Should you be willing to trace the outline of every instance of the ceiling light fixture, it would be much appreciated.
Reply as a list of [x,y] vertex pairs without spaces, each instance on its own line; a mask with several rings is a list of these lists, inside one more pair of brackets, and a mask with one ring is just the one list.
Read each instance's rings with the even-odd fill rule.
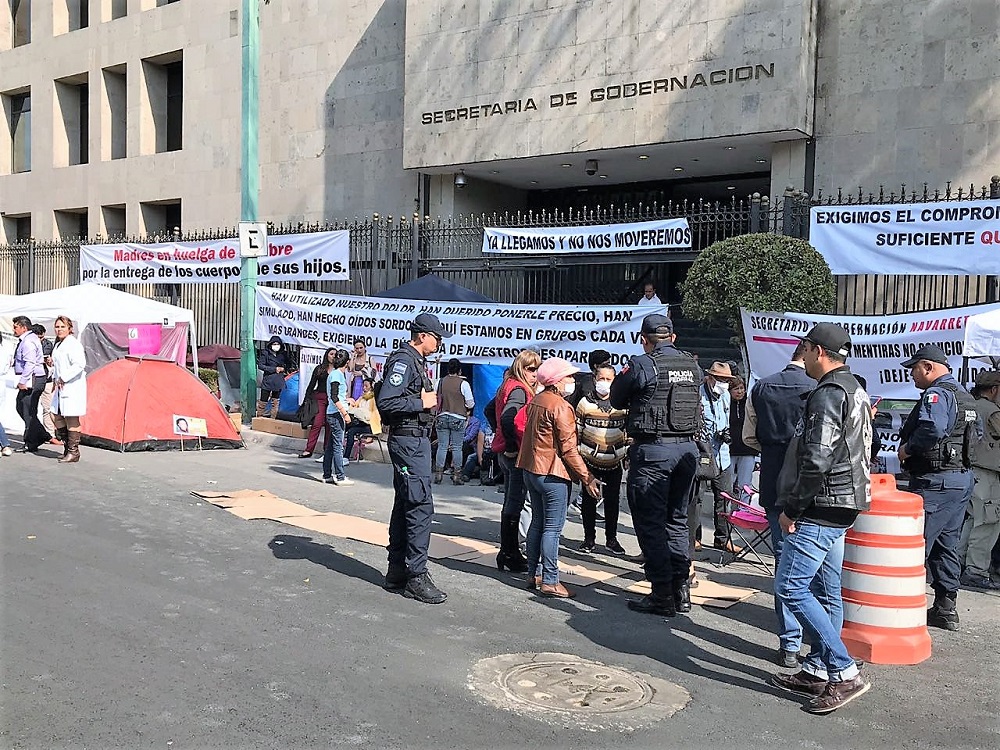
[[762,157],[755,159],[756,163],[761,164],[767,163],[767,159]]
[[648,160],[650,157],[647,155],[643,154],[636,157],[640,160]]
[[571,168],[573,164],[569,163],[562,163],[560,166],[563,168]]
[[727,190],[734,191],[736,190],[736,186],[734,185],[729,185],[728,187],[727,185]]
[[730,151],[735,150],[736,147],[734,146],[724,146],[725,150]]
[[598,176],[601,179],[607,179],[609,175],[603,174]]
[[532,180],[531,179],[530,184],[538,184],[538,181],[536,180]]
[[683,172],[684,170],[684,168],[680,166],[677,166],[673,168],[674,173],[675,172]]

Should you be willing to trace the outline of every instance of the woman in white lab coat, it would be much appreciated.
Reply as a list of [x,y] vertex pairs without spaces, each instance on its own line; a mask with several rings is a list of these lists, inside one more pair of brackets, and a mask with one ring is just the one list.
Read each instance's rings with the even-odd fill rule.
[[87,400],[85,352],[83,346],[73,334],[73,321],[65,316],[59,316],[54,325],[56,340],[53,351],[51,368],[54,387],[54,396],[51,409],[55,427],[65,446],[61,463],[74,463],[80,460],[79,448],[81,435],[80,418],[86,411]]

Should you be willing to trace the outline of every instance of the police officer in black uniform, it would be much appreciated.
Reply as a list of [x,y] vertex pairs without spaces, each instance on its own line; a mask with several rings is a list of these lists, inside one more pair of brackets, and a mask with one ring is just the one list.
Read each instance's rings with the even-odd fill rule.
[[643,318],[641,332],[644,355],[633,357],[629,364],[612,382],[610,400],[614,409],[628,408],[627,431],[633,442],[629,450],[628,501],[637,538],[645,560],[645,574],[652,587],[651,594],[638,601],[628,600],[629,609],[670,617],[690,610],[688,509],[699,455],[694,439],[702,423],[698,388],[702,381],[702,373],[693,356],[676,349],[672,321],[664,315],[654,314]]
[[973,489],[974,476],[970,469],[969,443],[982,438],[982,429],[973,398],[951,375],[947,357],[938,346],[930,345],[919,348],[902,366],[910,369],[913,382],[924,394],[908,416],[900,432],[899,460],[911,476],[910,490],[922,496],[924,503],[924,528],[926,565],[931,574],[935,600],[928,612],[928,625],[954,631],[959,629],[959,618],[956,607],[961,571],[961,560],[959,552],[961,529]]
[[430,411],[437,404],[437,396],[427,375],[425,357],[437,351],[443,338],[452,336],[434,314],[420,313],[410,325],[411,340],[392,353],[386,360],[382,383],[376,398],[377,408],[388,431],[387,448],[393,465],[395,498],[389,526],[388,565],[384,588],[428,604],[438,604],[447,600],[447,595],[436,586],[427,570],[428,553],[433,515],[433,501],[431,489],[432,457],[430,438],[432,415]]

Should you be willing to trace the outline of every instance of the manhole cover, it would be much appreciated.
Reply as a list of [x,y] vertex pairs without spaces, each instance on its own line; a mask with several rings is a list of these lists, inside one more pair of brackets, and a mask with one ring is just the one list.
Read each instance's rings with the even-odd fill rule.
[[637,729],[672,715],[687,705],[690,695],[680,686],[658,678],[566,654],[541,653],[537,654],[511,654],[485,659],[476,664],[470,677],[470,687],[494,705],[543,720],[595,729],[604,728]]
[[601,713],[630,710],[646,704],[653,698],[652,687],[645,681],[620,669],[578,660],[535,661],[509,670],[503,678],[503,686],[515,699],[549,709],[576,711],[584,713]]

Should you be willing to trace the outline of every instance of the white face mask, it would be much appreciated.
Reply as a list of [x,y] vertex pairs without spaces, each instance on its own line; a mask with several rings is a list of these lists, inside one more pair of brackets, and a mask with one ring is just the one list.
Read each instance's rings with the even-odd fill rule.
[[276,352],[280,351],[281,347],[279,344],[274,344],[270,347],[272,351]]
[[720,381],[716,381],[714,388],[715,393],[720,396],[724,393],[729,392],[729,383],[722,382]]
[[575,392],[576,386],[576,382],[571,380],[568,384],[564,386],[563,391],[564,396],[570,396]]
[[602,398],[606,398],[610,394],[610,390],[611,384],[609,381],[597,381],[595,384],[595,388],[596,394]]

